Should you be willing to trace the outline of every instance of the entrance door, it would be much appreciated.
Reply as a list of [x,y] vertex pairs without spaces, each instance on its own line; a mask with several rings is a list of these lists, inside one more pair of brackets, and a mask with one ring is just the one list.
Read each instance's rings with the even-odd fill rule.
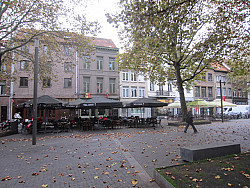
[[7,106],[1,106],[1,122],[3,122],[3,121],[7,120]]

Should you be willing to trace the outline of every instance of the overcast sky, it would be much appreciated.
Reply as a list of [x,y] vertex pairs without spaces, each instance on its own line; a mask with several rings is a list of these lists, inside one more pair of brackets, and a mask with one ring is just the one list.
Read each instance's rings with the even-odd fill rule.
[[120,46],[118,37],[117,30],[108,23],[105,14],[106,12],[113,13],[118,9],[117,2],[119,2],[119,0],[88,0],[87,3],[87,10],[86,14],[87,18],[91,21],[96,21],[96,20],[100,23],[102,27],[101,29],[101,33],[96,36],[102,38],[112,39],[116,46],[120,48],[122,46]]

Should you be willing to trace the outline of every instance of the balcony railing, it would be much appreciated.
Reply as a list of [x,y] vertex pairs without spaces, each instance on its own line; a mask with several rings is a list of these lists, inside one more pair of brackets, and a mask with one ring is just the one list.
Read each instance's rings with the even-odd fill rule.
[[157,96],[174,96],[176,95],[172,92],[163,90],[164,91],[157,90],[156,93]]

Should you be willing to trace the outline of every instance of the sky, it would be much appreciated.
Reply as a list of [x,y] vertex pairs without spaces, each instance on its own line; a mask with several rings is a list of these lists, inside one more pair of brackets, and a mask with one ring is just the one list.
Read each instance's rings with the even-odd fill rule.
[[119,2],[119,0],[89,0],[86,2],[87,8],[87,9],[85,13],[89,21],[97,21],[101,24],[102,28],[101,29],[101,33],[97,34],[97,36],[95,37],[110,39],[112,39],[116,46],[119,48],[121,47],[119,41],[117,31],[112,25],[107,22],[107,19],[105,15],[106,12],[113,13],[115,13],[118,9],[117,2]]

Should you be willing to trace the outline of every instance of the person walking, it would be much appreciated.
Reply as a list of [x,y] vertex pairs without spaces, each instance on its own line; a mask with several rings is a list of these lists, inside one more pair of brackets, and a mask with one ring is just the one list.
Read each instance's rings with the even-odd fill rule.
[[194,133],[197,133],[198,132],[193,123],[193,115],[191,109],[190,109],[187,114],[186,121],[187,124],[184,130],[184,133],[187,133],[187,130],[190,125],[191,125],[194,131]]

